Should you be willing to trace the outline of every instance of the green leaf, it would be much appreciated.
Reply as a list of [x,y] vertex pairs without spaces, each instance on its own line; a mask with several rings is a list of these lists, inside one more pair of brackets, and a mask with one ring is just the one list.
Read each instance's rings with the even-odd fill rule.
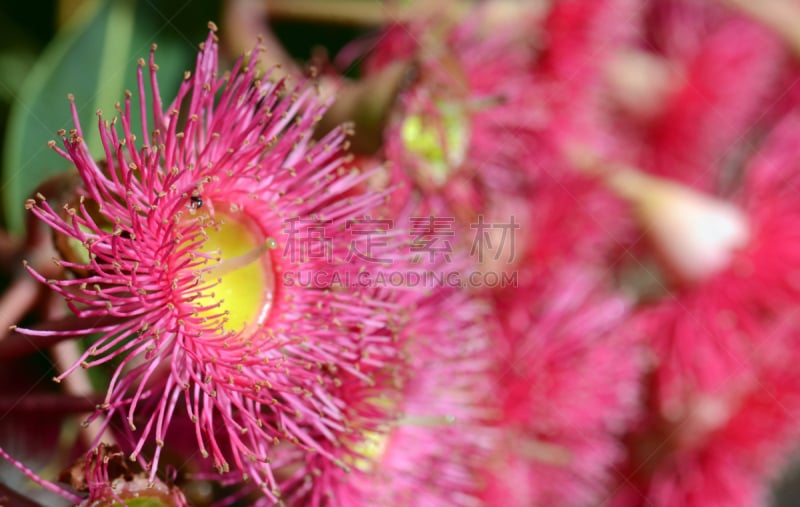
[[[198,44],[207,32],[206,22],[217,14],[218,2],[209,2],[186,9],[187,2],[141,0],[91,1],[71,18],[71,22],[59,32],[34,65],[12,106],[4,145],[2,175],[0,186],[6,222],[10,231],[16,234],[22,233],[24,218],[24,202],[41,182],[53,175],[69,168],[68,162],[47,147],[47,142],[55,137],[57,130],[74,128],[67,99],[69,93],[74,94],[85,139],[96,158],[103,156],[98,134],[96,111],[102,109],[107,120],[117,115],[113,105],[124,100],[124,90],[137,90],[136,69],[138,57],[147,58],[151,44],[158,43],[159,85],[163,101],[168,104],[174,95],[186,69],[192,68]],[[138,114],[132,114],[132,127],[136,133],[139,129]],[[134,93],[133,107],[138,108],[138,93]]]

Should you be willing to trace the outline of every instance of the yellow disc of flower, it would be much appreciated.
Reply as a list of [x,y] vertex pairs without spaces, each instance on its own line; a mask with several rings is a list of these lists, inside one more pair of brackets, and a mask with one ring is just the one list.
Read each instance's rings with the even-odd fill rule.
[[247,217],[240,213],[235,216],[217,214],[213,225],[205,229],[207,237],[201,251],[207,253],[219,253],[218,262],[202,275],[204,282],[218,281],[213,288],[205,291],[195,301],[195,306],[208,307],[216,303],[220,305],[203,311],[209,316],[225,312],[228,320],[225,326],[225,331],[237,332],[262,323],[266,318],[273,303],[275,284],[275,278],[270,251],[278,246],[273,238],[264,239],[254,228]]

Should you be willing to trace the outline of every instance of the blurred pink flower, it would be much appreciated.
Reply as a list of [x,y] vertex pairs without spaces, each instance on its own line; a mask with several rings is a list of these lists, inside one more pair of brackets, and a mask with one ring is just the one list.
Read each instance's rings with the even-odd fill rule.
[[[713,320],[701,312],[696,298],[681,298],[648,315],[647,331],[654,337],[658,362],[648,392],[648,411],[628,437],[629,459],[619,470],[618,483],[612,490],[608,504],[614,507],[663,507],[675,505],[756,507],[767,503],[770,481],[775,479],[800,443],[800,435],[796,423],[800,410],[800,376],[796,370],[798,322],[796,318],[786,318],[768,327],[749,328],[746,313],[719,307]],[[739,341],[731,341],[734,334],[742,335]]]
[[756,23],[720,7],[713,2],[700,3],[681,0],[660,0],[651,4],[643,36],[644,51],[660,60],[670,73],[669,83],[657,115],[635,128],[644,143],[638,159],[631,162],[649,171],[712,192],[719,184],[717,171],[708,169],[738,157],[741,143],[756,129],[783,90],[778,87],[789,54],[782,46],[777,36]]
[[450,287],[433,287],[423,298],[415,294],[404,296],[396,303],[411,309],[396,336],[403,349],[404,367],[394,372],[375,372],[373,386],[342,387],[341,397],[348,407],[364,407],[341,436],[342,445],[329,449],[338,459],[333,461],[311,454],[302,455],[294,449],[287,449],[286,467],[275,471],[278,475],[289,474],[281,485],[285,493],[282,499],[290,506],[334,507],[422,505],[429,506],[472,506],[477,502],[481,487],[480,475],[494,438],[489,422],[493,417],[493,387],[489,375],[492,359],[488,349],[493,323],[486,304],[466,291]]
[[[489,220],[508,220],[508,214],[523,206],[524,195],[530,188],[530,175],[525,169],[529,153],[524,132],[536,120],[537,110],[526,96],[530,80],[526,70],[535,54],[535,47],[525,35],[525,25],[534,19],[524,6],[507,7],[495,2],[488,2],[458,21],[436,18],[390,27],[375,50],[369,55],[367,68],[373,72],[390,62],[404,57],[417,63],[418,77],[400,96],[388,128],[385,133],[385,158],[390,162],[394,180],[404,184],[397,193],[416,192],[445,206],[443,211],[467,225],[481,214]],[[519,17],[493,12],[506,7]]]
[[[733,178],[723,172],[730,169],[719,163],[710,168],[710,178],[698,178],[694,183],[701,188],[709,181],[729,181],[727,204],[741,211],[748,231],[747,242],[730,252],[728,264],[691,283],[664,284],[669,294],[653,305],[640,307],[628,327],[648,340],[655,360],[646,393],[649,413],[628,437],[629,461],[620,471],[624,476],[610,504],[616,507],[685,505],[754,506],[764,504],[770,480],[778,474],[800,442],[800,434],[795,423],[800,412],[800,384],[796,373],[798,324],[795,313],[800,297],[795,267],[800,263],[798,216],[800,209],[795,198],[800,162],[795,149],[799,118],[796,107],[782,112],[754,153],[741,162]],[[672,239],[678,246],[685,237],[677,232]],[[681,166],[675,166],[676,178],[681,179]]]
[[643,365],[642,349],[621,326],[629,311],[627,303],[604,290],[594,274],[576,269],[567,269],[549,277],[550,283],[525,300],[519,300],[505,316],[507,346],[494,382],[505,389],[498,394],[502,405],[501,432],[502,440],[494,460],[490,461],[487,505],[519,506],[538,505],[583,506],[601,500],[606,488],[613,479],[612,467],[624,458],[620,437],[638,414],[640,373]]

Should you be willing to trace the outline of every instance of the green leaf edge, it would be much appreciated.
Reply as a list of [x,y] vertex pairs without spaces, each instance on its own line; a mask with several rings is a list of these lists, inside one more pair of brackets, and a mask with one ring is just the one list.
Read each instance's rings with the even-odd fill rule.
[[[28,196],[21,196],[16,173],[11,174],[12,168],[18,168],[21,164],[21,152],[18,147],[22,144],[22,129],[18,128],[26,112],[25,97],[38,96],[46,83],[45,78],[56,63],[63,59],[76,40],[100,12],[101,2],[96,0],[85,4],[55,36],[31,70],[22,86],[23,93],[14,101],[9,116],[7,136],[4,143],[2,177],[3,210],[9,232],[14,235],[22,235],[24,226],[23,211],[23,202]],[[42,149],[47,147],[47,141],[43,140]]]

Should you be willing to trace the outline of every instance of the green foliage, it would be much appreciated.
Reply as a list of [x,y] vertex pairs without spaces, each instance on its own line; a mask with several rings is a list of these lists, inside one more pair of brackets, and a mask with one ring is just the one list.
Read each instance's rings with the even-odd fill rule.
[[[57,34],[35,62],[12,102],[3,149],[2,177],[0,184],[5,222],[12,233],[21,234],[23,226],[24,202],[41,182],[50,176],[68,168],[68,163],[47,147],[47,142],[55,137],[57,130],[73,128],[67,96],[71,92],[75,97],[85,139],[96,158],[101,158],[102,152],[97,129],[96,110],[102,109],[105,119],[111,119],[117,114],[113,105],[124,100],[124,90],[136,90],[136,63],[139,57],[147,58],[152,43],[158,43],[156,58],[160,67],[159,78],[162,99],[168,103],[174,95],[185,70],[192,68],[198,44],[205,36],[207,22],[219,16],[219,2],[191,2],[138,0],[85,1],[83,6]],[[139,127],[136,113],[133,127],[135,132]]]

